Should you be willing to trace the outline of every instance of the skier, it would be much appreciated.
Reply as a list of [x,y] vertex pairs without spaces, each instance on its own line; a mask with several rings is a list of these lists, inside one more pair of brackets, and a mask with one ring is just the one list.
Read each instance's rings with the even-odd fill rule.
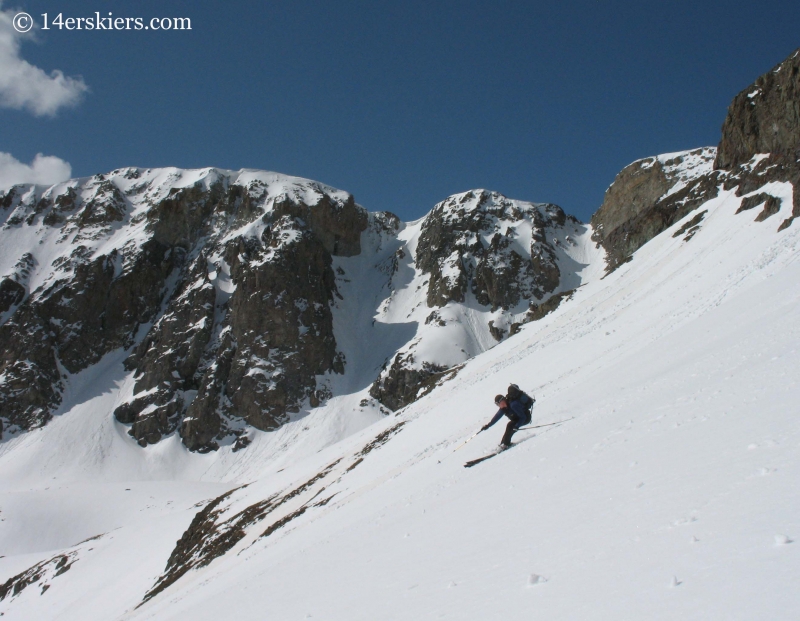
[[499,409],[490,422],[482,427],[480,431],[485,431],[497,422],[504,415],[510,419],[505,432],[501,440],[500,449],[505,450],[511,446],[511,438],[517,429],[531,421],[531,412],[525,404],[523,394],[532,405],[532,400],[523,393],[520,392],[519,398],[513,398],[498,394],[495,398],[495,403]]

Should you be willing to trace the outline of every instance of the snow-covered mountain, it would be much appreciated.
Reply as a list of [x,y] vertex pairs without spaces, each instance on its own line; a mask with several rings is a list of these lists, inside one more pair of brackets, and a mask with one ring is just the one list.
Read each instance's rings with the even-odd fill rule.
[[206,451],[229,445],[239,450],[250,442],[253,430],[270,431],[332,397],[360,392],[375,381],[371,395],[392,410],[417,399],[420,384],[430,389],[443,373],[500,341],[534,304],[580,284],[586,227],[554,205],[533,205],[480,190],[450,197],[421,221],[406,225],[389,213],[368,213],[348,194],[311,181],[258,171],[126,169],[48,187],[14,186],[1,197],[2,245],[0,407],[3,434],[7,437],[41,426],[69,406],[63,395],[81,399],[71,388],[75,375],[98,365],[123,364],[114,415],[143,447],[177,432],[188,449]]
[[[127,170],[49,188],[17,187],[2,198],[2,409],[5,433],[0,452],[0,612],[9,619],[420,619],[753,619],[793,619],[797,608],[800,448],[800,331],[799,124],[785,98],[797,87],[797,52],[733,101],[720,146],[639,160],[618,174],[590,225],[580,224],[554,205],[526,203],[479,189],[446,199],[420,221],[406,224],[387,213],[367,213],[350,195],[309,181],[252,171]],[[537,397],[533,425],[551,425],[517,433],[518,446],[468,470],[463,463],[492,451],[502,433],[497,426],[463,444],[493,413],[492,397],[514,381]],[[769,154],[752,135],[776,125],[791,134],[771,141]]]

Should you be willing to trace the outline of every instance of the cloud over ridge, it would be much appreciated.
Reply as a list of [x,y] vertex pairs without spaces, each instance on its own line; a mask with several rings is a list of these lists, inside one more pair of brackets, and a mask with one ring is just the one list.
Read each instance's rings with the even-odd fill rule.
[[20,55],[20,48],[23,37],[30,37],[17,32],[13,27],[14,10],[0,10],[0,107],[26,110],[37,116],[54,116],[61,107],[75,106],[89,89],[82,78],[65,76],[61,70],[54,70],[49,74],[24,60]]
[[6,189],[14,185],[28,183],[50,185],[68,180],[71,176],[71,164],[55,156],[46,156],[40,153],[36,155],[31,164],[24,164],[8,153],[0,152],[0,190]]

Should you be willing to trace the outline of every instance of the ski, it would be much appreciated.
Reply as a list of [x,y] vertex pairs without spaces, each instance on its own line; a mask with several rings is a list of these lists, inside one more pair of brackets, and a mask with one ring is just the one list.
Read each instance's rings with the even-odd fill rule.
[[517,444],[511,444],[509,447],[501,450],[497,450],[492,453],[476,459],[468,461],[464,464],[464,468],[470,468],[478,464],[502,453],[508,450]]
[[529,440],[533,438],[537,437],[537,434],[533,434],[519,440],[518,442],[514,442],[508,447],[504,449],[497,449],[491,453],[483,456],[479,458],[466,462],[464,465],[465,468],[469,468],[474,466],[486,460],[505,452],[521,443]]

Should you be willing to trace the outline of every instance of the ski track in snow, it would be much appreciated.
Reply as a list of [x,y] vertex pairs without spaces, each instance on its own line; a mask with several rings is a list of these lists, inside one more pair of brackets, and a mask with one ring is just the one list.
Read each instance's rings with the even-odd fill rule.
[[[741,199],[726,191],[699,208],[709,212],[691,241],[671,236],[691,214],[639,250],[634,259],[603,279],[602,258],[584,231],[571,255],[583,266],[583,285],[554,312],[491,349],[474,341],[475,357],[450,381],[391,417],[357,405],[369,389],[361,374],[373,371],[392,344],[351,332],[351,325],[337,324],[337,340],[359,372],[333,379],[345,393],[272,433],[259,434],[245,451],[197,455],[186,452],[175,437],[141,450],[109,414],[131,387],[119,353],[71,380],[62,410],[48,426],[0,445],[0,579],[62,554],[74,555],[70,571],[35,584],[0,602],[4,619],[336,619],[340,620],[405,619],[793,619],[799,607],[800,502],[796,483],[800,474],[800,385],[800,263],[798,223],[777,234],[775,228],[791,212],[791,185],[776,184],[769,191],[784,198],[780,214],[758,224],[750,211],[735,215]],[[288,494],[335,463],[327,474],[254,526],[231,551],[180,580],[140,608],[136,607],[164,570],[175,543],[204,502],[247,482],[227,500],[226,516],[276,494]],[[536,397],[533,425],[575,417],[476,467],[464,470],[462,463],[485,454],[498,443],[504,425],[498,424],[454,454],[453,450],[493,415],[492,397],[513,380]],[[376,315],[375,336],[410,329],[426,315],[420,274],[406,272],[390,304]],[[373,312],[387,294],[368,266],[351,258],[335,260],[343,270],[341,314]],[[399,423],[406,423],[383,444],[363,455],[370,442]],[[411,254],[418,228],[411,222],[401,234]],[[307,510],[264,538],[260,534],[304,506]],[[485,323],[489,318],[466,311],[460,319]],[[396,248],[386,246],[378,258],[388,258]],[[359,306],[351,299],[378,301]],[[333,496],[323,507],[312,503]]]

